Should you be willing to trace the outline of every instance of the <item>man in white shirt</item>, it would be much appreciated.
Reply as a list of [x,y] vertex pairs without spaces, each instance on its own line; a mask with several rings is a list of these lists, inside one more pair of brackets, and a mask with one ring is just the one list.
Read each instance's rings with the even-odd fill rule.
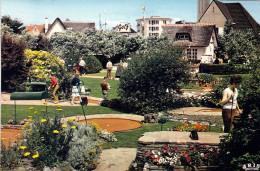
[[82,75],[86,64],[84,60],[83,61],[81,57],[79,63],[79,69],[80,75]]

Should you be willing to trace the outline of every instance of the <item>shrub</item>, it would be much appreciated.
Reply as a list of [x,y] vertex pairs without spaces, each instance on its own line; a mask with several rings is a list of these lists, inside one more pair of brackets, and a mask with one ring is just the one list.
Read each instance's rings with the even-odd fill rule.
[[61,72],[63,65],[60,60],[60,59],[56,57],[45,51],[34,51],[27,49],[24,53],[26,57],[27,61],[27,65],[30,66],[29,69],[29,75],[31,80],[34,81],[44,81],[49,80],[47,73],[52,73],[59,78],[62,78],[63,73]]
[[84,72],[88,74],[91,73],[96,73],[100,72],[103,68],[101,62],[94,56],[85,56],[81,58],[86,62],[85,70]]
[[260,140],[260,127],[259,129],[260,121],[260,107],[259,103],[260,99],[260,94],[259,90],[255,90],[257,91],[252,91],[247,94],[246,99],[246,104],[242,114],[241,113],[240,119],[235,125],[230,135],[224,138],[220,145],[221,151],[221,162],[220,164],[223,169],[228,170],[240,170],[244,165],[251,164],[257,164],[260,160],[260,148],[259,144]]
[[1,86],[2,91],[13,92],[22,89],[21,84],[27,80],[27,77],[28,69],[25,64],[26,64],[24,53],[25,45],[24,41],[23,41],[18,37],[15,35],[6,33],[1,36],[1,56],[2,78],[1,82],[2,84],[2,88]]
[[200,64],[199,68],[199,72],[201,73],[205,73],[217,75],[235,74],[245,74],[249,73],[249,68],[246,66],[242,64]]
[[198,75],[199,79],[205,80],[206,83],[209,83],[215,80],[216,79],[214,75],[205,73],[201,73],[200,75],[199,73],[199,77]]
[[1,138],[1,151],[0,155],[1,169],[6,170],[10,170],[14,168],[15,167],[20,164],[22,157],[22,149],[20,149],[18,144],[16,143],[12,144],[11,145],[9,140],[9,145],[7,149],[3,141],[8,141],[4,138]]
[[134,108],[139,110],[137,112],[142,114],[152,112],[167,110],[171,105],[175,95],[172,95],[165,90],[176,90],[176,94],[180,92],[180,88],[178,84],[183,80],[188,78],[188,67],[186,61],[181,60],[182,54],[182,50],[180,49],[174,48],[170,46],[164,46],[159,50],[150,51],[143,55],[137,55],[133,56],[126,70],[125,69],[120,78],[119,93],[121,99],[125,102],[129,102]]

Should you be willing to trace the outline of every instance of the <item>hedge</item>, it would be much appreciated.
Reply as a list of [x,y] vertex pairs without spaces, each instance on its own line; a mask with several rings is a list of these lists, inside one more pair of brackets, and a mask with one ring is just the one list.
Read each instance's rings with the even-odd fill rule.
[[235,74],[247,74],[249,73],[249,69],[246,65],[242,64],[200,64],[199,68],[199,72],[201,73],[205,73],[217,75]]

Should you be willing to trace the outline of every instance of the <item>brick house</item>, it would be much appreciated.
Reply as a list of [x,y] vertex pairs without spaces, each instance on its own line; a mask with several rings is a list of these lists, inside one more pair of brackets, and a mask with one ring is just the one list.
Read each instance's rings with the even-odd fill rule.
[[217,0],[213,0],[203,14],[198,20],[199,23],[211,23],[216,25],[217,30],[218,34],[222,35],[223,34],[225,22],[228,20],[232,21],[234,24],[234,29],[241,29],[239,30],[251,29],[258,33],[260,29],[259,25],[244,7],[239,3],[223,3]]

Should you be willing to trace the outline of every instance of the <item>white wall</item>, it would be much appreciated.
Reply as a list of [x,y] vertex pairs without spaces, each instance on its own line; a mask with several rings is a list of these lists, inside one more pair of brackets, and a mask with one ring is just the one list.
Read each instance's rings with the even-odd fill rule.
[[47,37],[50,38],[54,33],[59,32],[64,32],[65,30],[61,23],[56,21],[51,29],[52,30],[49,30],[48,34],[47,32]]

